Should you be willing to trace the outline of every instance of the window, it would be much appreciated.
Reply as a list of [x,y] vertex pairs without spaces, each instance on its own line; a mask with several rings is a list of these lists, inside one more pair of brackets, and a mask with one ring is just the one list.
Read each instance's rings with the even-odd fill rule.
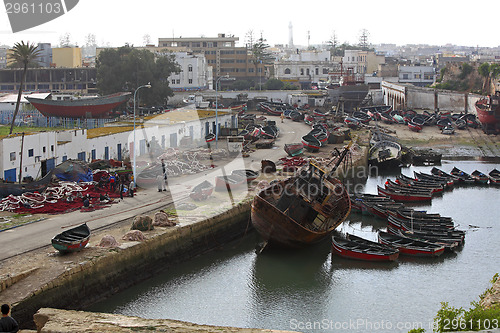
[[11,152],[10,155],[10,161],[15,161],[16,159],[16,152]]
[[178,84],[180,84],[180,79],[177,79],[176,82]]
[[315,75],[319,75],[319,68],[315,68]]
[[249,73],[251,73],[255,72],[254,68],[250,68],[248,69]]
[[291,74],[291,72],[290,68],[286,68],[284,72],[284,74]]
[[414,78],[417,79],[421,79],[421,74],[414,74]]
[[47,152],[46,151],[46,147],[44,146],[42,150],[43,150],[43,153]]
[[193,71],[193,67],[194,66],[190,65],[188,67],[188,72],[192,72]]
[[29,149],[28,152],[28,157],[33,157],[34,155],[34,150],[33,149]]
[[300,70],[300,75],[304,75],[304,70],[302,67]]
[[323,68],[322,74],[323,73],[324,74],[328,74],[328,68]]
[[408,79],[408,74],[402,74],[402,79]]
[[54,145],[51,145],[51,151],[54,152]]
[[190,84],[194,83],[193,82],[193,79],[189,79],[188,82]]

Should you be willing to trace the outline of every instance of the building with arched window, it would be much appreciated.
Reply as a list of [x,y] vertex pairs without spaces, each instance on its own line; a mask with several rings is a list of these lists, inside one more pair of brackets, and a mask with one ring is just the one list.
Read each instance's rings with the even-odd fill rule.
[[285,56],[274,63],[274,72],[275,78],[286,82],[290,82],[299,85],[303,89],[308,89],[320,82],[327,82],[328,78],[328,74],[333,66],[333,64],[330,59],[330,51],[312,51],[304,51]]

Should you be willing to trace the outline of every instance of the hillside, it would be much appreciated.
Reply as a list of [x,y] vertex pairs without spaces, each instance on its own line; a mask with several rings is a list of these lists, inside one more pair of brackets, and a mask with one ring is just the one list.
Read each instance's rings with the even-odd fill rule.
[[436,82],[433,87],[440,89],[467,92],[481,94],[481,95],[492,94],[495,92],[495,83],[497,86],[498,91],[498,80],[491,80],[490,84],[485,84],[485,78],[479,74],[478,68],[480,64],[478,63],[449,63],[441,71],[438,75]]

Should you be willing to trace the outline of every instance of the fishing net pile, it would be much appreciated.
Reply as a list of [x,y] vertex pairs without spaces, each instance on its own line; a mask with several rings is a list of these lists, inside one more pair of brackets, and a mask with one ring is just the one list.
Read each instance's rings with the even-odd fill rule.
[[[6,211],[20,213],[43,214],[56,214],[65,213],[81,209],[84,211],[89,211],[106,207],[113,202],[112,199],[119,197],[119,193],[113,193],[105,189],[97,187],[94,182],[62,182],[49,187],[41,193],[26,192],[18,196],[10,195],[4,198],[0,202],[0,211]],[[84,199],[88,196],[89,200],[89,207],[83,207]],[[110,200],[101,201],[101,194],[108,196]]]

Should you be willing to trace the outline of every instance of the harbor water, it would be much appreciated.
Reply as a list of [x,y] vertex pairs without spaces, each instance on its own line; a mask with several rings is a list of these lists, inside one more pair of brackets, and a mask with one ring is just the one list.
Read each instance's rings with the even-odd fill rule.
[[[470,186],[456,188],[432,199],[431,203],[412,207],[453,218],[458,228],[466,231],[466,242],[461,250],[434,258],[401,257],[395,263],[378,263],[347,260],[331,255],[329,241],[301,250],[270,250],[258,255],[255,250],[260,238],[254,231],[242,239],[227,245],[222,249],[169,268],[157,276],[91,307],[86,310],[106,312],[157,319],[161,318],[187,321],[201,324],[314,332],[404,332],[421,327],[432,333],[433,320],[443,301],[453,306],[467,308],[487,289],[494,274],[500,271],[500,207],[500,186]],[[376,240],[376,230],[386,230],[385,220],[359,214],[352,214],[337,230]],[[500,167],[500,162],[470,161],[444,161],[439,168],[448,172],[455,166],[469,173],[477,169],[485,173]],[[396,173],[391,175],[374,175],[356,189],[376,194],[376,186],[384,183],[387,178],[395,179]],[[430,172],[431,166],[402,168],[401,173],[412,177],[414,171]]]

